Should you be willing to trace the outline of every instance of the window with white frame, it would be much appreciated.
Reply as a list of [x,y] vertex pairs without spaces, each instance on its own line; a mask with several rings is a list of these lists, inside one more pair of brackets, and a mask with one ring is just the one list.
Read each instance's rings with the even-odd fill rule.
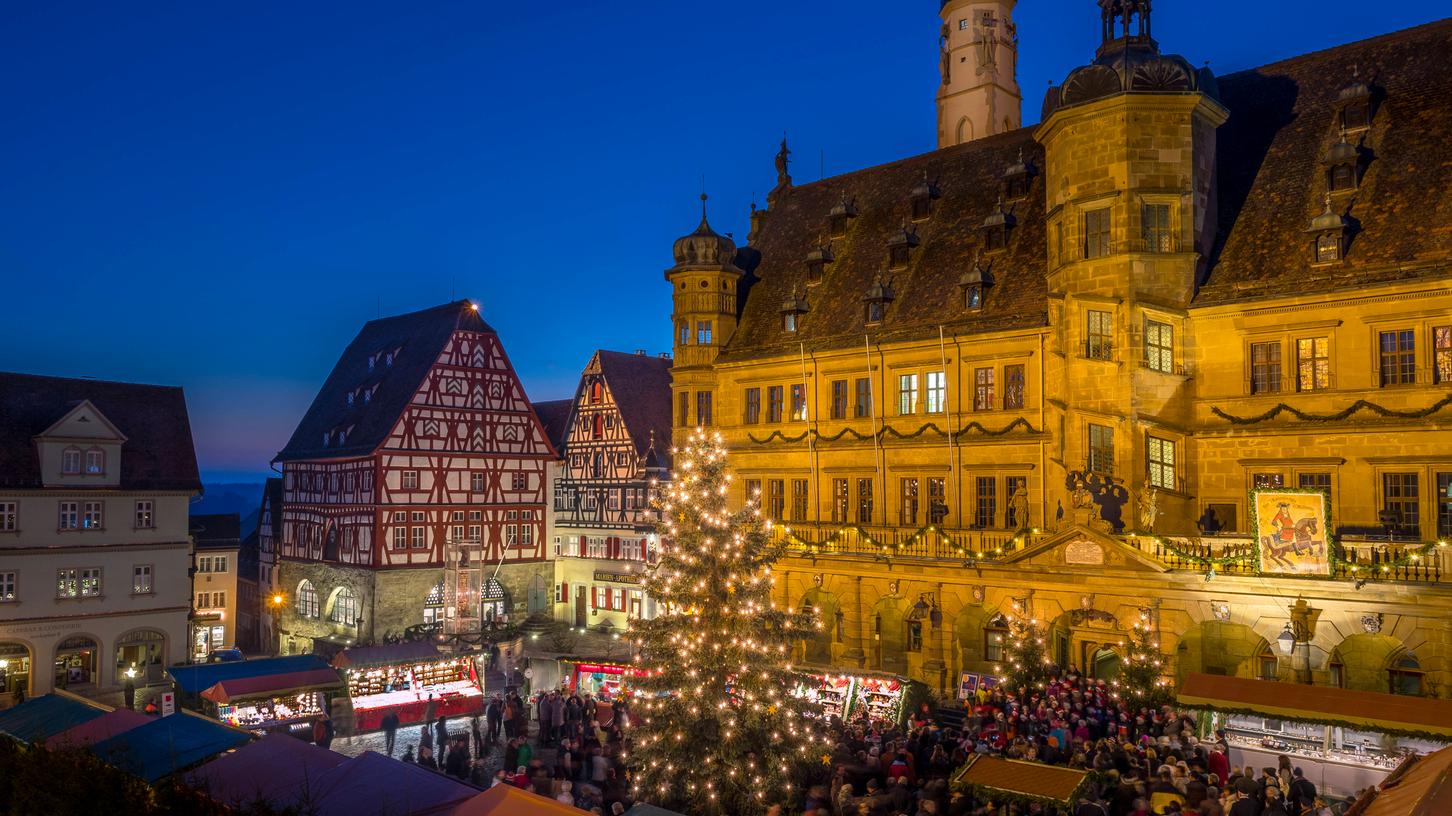
[[426,547],[425,532],[425,527],[413,527],[411,530],[411,544],[414,549],[422,549]]
[[472,472],[470,475],[470,488],[472,492],[483,492],[485,489],[485,474],[481,472]]
[[150,500],[139,500],[135,502],[135,516],[134,523],[136,529],[153,529],[155,525],[154,503]]
[[72,530],[79,529],[79,503],[74,501],[59,501],[58,528],[62,530]]
[[419,472],[414,470],[402,471],[402,489],[409,490],[416,490],[419,486]]
[[478,544],[481,540],[481,525],[468,525],[468,541],[473,544]]
[[407,537],[408,531],[406,527],[399,526],[393,528],[392,535],[393,549],[405,549],[407,546]]
[[76,448],[68,448],[62,451],[62,475],[78,475],[81,471],[81,451]]
[[0,502],[0,532],[13,532],[18,530],[18,506],[16,502]]
[[621,558],[628,560],[641,560],[643,557],[643,540],[638,538],[624,538],[622,541]]
[[85,472],[89,475],[102,475],[105,471],[105,453],[100,449],[94,448],[86,451],[85,456]]
[[154,591],[153,574],[153,565],[133,565],[133,579],[132,594],[149,594]]
[[82,521],[82,525],[84,529],[101,529],[103,525],[103,502],[97,501],[89,501],[84,503],[84,515]]
[[607,550],[604,538],[600,537],[589,537],[587,545],[588,546],[587,557],[594,558],[603,558],[607,557]]
[[944,371],[929,371],[926,376],[926,411],[930,414],[944,413],[946,409],[946,376]]
[[17,598],[17,573],[14,571],[4,571],[0,573],[0,603],[7,602],[14,602]]
[[56,570],[56,598],[77,598],[80,594],[80,581],[79,570],[72,568],[66,568]]
[[899,400],[898,411],[900,415],[911,415],[916,413],[918,397],[918,379],[917,374],[903,374],[899,376]]

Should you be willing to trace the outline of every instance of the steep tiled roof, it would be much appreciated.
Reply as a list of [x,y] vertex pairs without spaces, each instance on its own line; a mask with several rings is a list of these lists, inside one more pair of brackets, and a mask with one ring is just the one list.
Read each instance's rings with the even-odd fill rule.
[[[981,311],[965,310],[958,283],[984,245],[983,222],[997,211],[1005,172],[1022,158],[1042,168],[1042,151],[1027,128],[891,163],[788,189],[762,217],[748,252],[760,254],[738,328],[721,357],[722,362],[796,351],[801,342],[809,349],[861,346],[865,332],[882,341],[935,337],[941,324],[950,335],[1043,325],[1046,321],[1046,245],[1042,175],[1033,176],[1028,199],[1003,204],[1018,224],[1010,232],[1007,250],[980,256],[994,281]],[[911,193],[926,177],[940,190],[930,219],[915,225],[918,242],[906,269],[886,274],[896,297],[880,326],[866,327],[862,300],[880,272],[888,267],[888,244],[911,214]],[[828,238],[829,215],[844,199],[855,204],[856,212],[845,237],[832,240],[833,263],[827,265],[821,283],[807,286],[807,256]],[[804,294],[808,309],[795,333],[782,331],[781,306],[795,291]]]
[[546,435],[554,449],[558,452],[562,452],[572,409],[574,404],[574,399],[561,399],[541,402],[533,402],[532,405],[544,429]]
[[190,530],[197,549],[216,548],[234,549],[240,547],[240,518],[238,513],[229,513],[225,514],[213,514],[191,515],[189,521]]
[[83,401],[89,400],[127,439],[121,450],[120,481],[121,489],[201,491],[201,486],[185,400],[182,388],[0,372],[0,486],[33,488],[43,484],[35,438]]
[[638,455],[644,457],[654,434],[655,448],[662,464],[668,466],[671,441],[671,359],[601,350],[598,354],[602,373]]
[[264,501],[271,509],[270,517],[271,527],[270,532],[273,541],[280,541],[282,534],[282,513],[283,499],[282,481],[281,477],[271,477],[266,480],[264,487]]
[[[469,301],[463,300],[420,311],[369,321],[347,347],[289,441],[274,461],[370,455],[386,438],[456,330],[495,333]],[[323,445],[323,435],[349,427],[353,428],[342,444]],[[355,390],[376,387],[368,401],[357,397],[350,406],[347,395]],[[392,365],[386,363],[388,353],[396,352]]]
[[[1225,76],[1219,80],[1221,97],[1232,116],[1218,131],[1220,250],[1196,303],[1210,303],[1292,293],[1310,287],[1326,289],[1411,278],[1444,271],[1452,249],[1452,156],[1447,141],[1452,122],[1452,22],[1446,20]],[[1367,162],[1360,190],[1335,199],[1336,210],[1354,220],[1354,230],[1344,263],[1311,269],[1309,221],[1323,210],[1326,181],[1322,159],[1340,137],[1336,103],[1341,89],[1359,80],[1372,87],[1375,115],[1368,133],[1347,136],[1354,143],[1362,138]]]

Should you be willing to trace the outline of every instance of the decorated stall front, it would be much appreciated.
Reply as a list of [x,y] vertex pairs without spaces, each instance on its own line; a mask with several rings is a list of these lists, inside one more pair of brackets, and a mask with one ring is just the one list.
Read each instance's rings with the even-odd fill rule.
[[441,716],[473,715],[483,711],[484,699],[477,663],[473,656],[442,654],[430,641],[417,641],[346,649],[334,656],[332,666],[343,671],[351,698],[358,732],[381,728],[383,717],[390,711],[396,713],[401,725],[415,724]]
[[1075,806],[1078,798],[1088,785],[1089,775],[1087,771],[1018,760],[1005,759],[987,754],[972,754],[965,765],[954,774],[950,781],[951,787],[973,797],[983,804],[992,803],[1001,808],[1011,805],[1037,806],[1038,812],[1048,814],[1069,814]]
[[216,718],[230,725],[261,733],[280,731],[307,738],[314,721],[331,710],[332,698],[345,694],[346,686],[336,670],[328,668],[223,680],[202,691],[200,698],[214,704]]
[[566,691],[583,695],[588,694],[601,701],[612,702],[629,693],[629,680],[638,670],[626,665],[609,662],[579,662],[562,660],[561,684]]
[[1452,701],[1252,679],[1193,674],[1185,679],[1177,699],[1182,706],[1210,711],[1212,727],[1225,729],[1232,766],[1276,767],[1279,755],[1286,754],[1322,792],[1344,797],[1383,782],[1408,756],[1429,754],[1452,742]]
[[903,710],[905,695],[913,681],[895,675],[877,674],[802,674],[793,693],[816,704],[825,718],[837,717],[847,721],[866,719],[870,721],[900,723],[906,714]]

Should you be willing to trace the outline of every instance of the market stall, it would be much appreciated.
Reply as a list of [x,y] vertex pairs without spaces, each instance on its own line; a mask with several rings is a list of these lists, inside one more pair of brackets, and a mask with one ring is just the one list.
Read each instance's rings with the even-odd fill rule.
[[1409,756],[1429,754],[1452,742],[1452,701],[1261,680],[1194,674],[1186,679],[1177,698],[1182,706],[1209,710],[1213,726],[1225,730],[1232,766],[1275,767],[1279,756],[1287,754],[1319,791],[1339,796],[1350,795],[1380,783]]
[[331,710],[331,699],[345,691],[345,686],[335,669],[326,668],[219,681],[202,692],[201,697],[215,705],[217,718],[231,725],[257,732],[286,731],[297,736],[307,737],[314,720]]
[[562,683],[565,690],[583,695],[588,694],[599,700],[608,702],[618,699],[627,691],[628,679],[638,670],[622,664],[593,662],[589,663],[562,661],[566,670],[562,674]]
[[818,706],[825,717],[836,717],[846,720],[862,717],[874,721],[900,722],[902,715],[903,696],[909,681],[894,675],[858,674],[802,674],[793,694]]
[[344,672],[359,732],[381,728],[382,718],[390,711],[396,712],[401,725],[413,724],[441,716],[471,715],[481,713],[485,702],[475,657],[443,655],[431,642],[418,641],[345,649],[335,656],[331,664]]
[[1344,816],[1444,816],[1452,812],[1452,748],[1445,748],[1429,755],[1408,757],[1379,787],[1368,789],[1355,801]]
[[952,789],[969,794],[984,802],[993,802],[998,804],[1035,805],[1046,813],[1069,813],[1087,784],[1089,775],[1087,771],[1018,760],[1005,759],[986,754],[972,754],[968,761],[950,780]]

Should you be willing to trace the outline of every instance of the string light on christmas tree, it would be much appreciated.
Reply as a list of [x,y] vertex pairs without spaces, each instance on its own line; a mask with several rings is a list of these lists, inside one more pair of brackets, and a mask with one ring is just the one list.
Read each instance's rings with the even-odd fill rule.
[[811,636],[822,626],[811,610],[782,609],[774,602],[772,566],[785,544],[774,544],[761,517],[758,492],[741,507],[729,506],[731,480],[720,435],[697,430],[674,451],[674,480],[659,489],[654,504],[661,509],[659,559],[645,571],[644,588],[662,601],[659,616],[634,624],[638,676],[632,686],[646,715],[631,728],[636,792],[656,805],[693,814],[760,814],[775,800],[790,801],[795,780],[808,768],[819,768],[814,758],[828,741],[805,701],[790,694],[796,680],[790,661],[792,643]]

